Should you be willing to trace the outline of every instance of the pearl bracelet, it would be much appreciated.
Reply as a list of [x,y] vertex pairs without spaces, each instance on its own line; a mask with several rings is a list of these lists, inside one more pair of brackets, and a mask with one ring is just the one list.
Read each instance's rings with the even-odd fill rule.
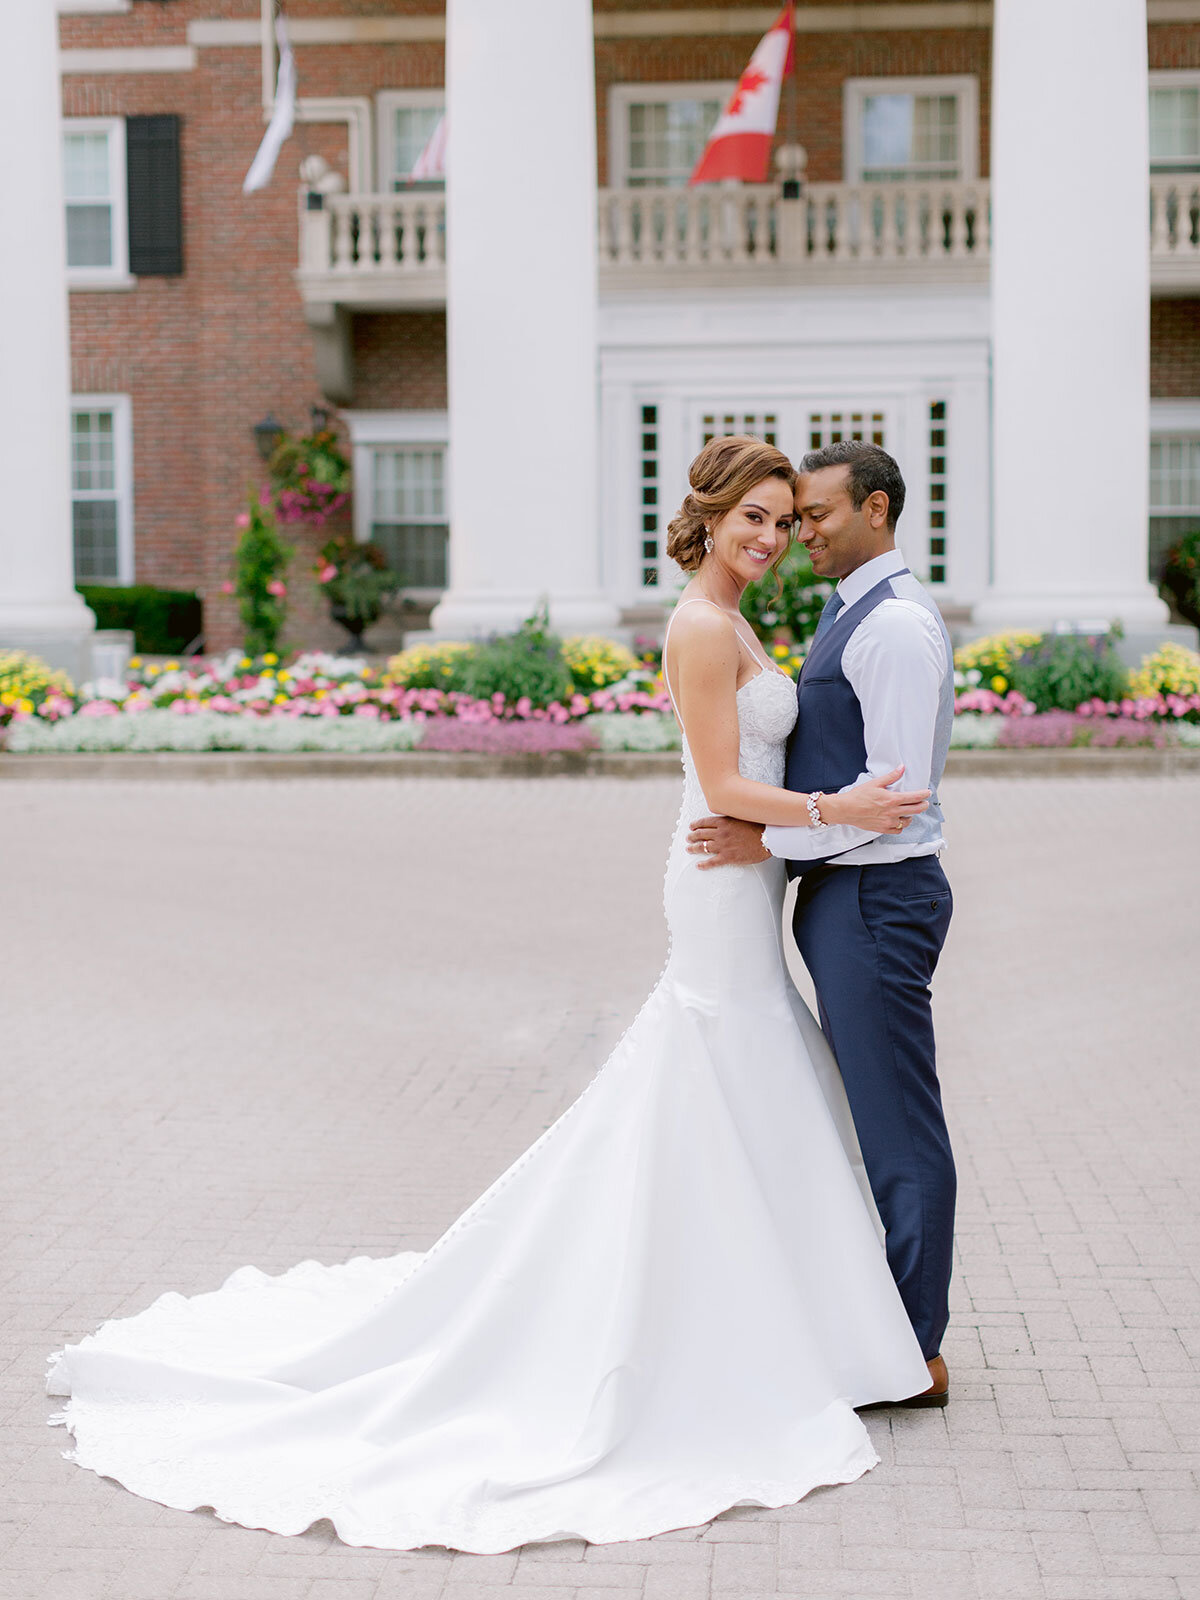
[[806,803],[811,825],[815,829],[822,829],[829,825],[820,817],[819,802],[821,798],[821,791],[816,791],[806,796]]

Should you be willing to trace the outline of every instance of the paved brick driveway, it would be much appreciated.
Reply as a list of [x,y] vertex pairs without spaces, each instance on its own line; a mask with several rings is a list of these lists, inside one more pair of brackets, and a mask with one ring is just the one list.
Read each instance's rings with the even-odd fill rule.
[[950,1360],[957,1396],[949,1412],[871,1417],[883,1464],[863,1481],[777,1512],[733,1512],[706,1529],[627,1546],[561,1545],[494,1557],[356,1552],[332,1541],[326,1527],[290,1540],[152,1506],[62,1462],[39,1383],[45,1352],[169,1288],[198,1292],[248,1260],[266,1268],[423,1246],[579,1091],[654,981],[665,949],[658,894],[678,786],[667,780],[20,783],[0,789],[3,1309],[0,1594],[20,1600],[605,1600],[699,1600],[710,1595],[1000,1600],[1159,1600],[1200,1597],[1200,1288],[1197,1283],[1200,781],[956,780],[949,791],[957,917],[938,988],[944,1078],[963,1181]]

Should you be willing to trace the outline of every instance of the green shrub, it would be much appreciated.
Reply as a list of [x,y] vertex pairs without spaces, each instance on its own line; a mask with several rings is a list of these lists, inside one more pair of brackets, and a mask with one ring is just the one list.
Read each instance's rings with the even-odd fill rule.
[[1035,704],[1040,712],[1055,710],[1073,711],[1081,704],[1096,697],[1105,701],[1121,699],[1126,694],[1129,678],[1128,671],[1117,656],[1109,636],[1060,634],[1047,636],[1040,645],[1026,651],[1014,660],[1011,669],[1012,687]]
[[95,614],[98,628],[133,631],[137,653],[154,655],[179,655],[203,633],[202,605],[197,593],[142,585],[116,587],[79,585],[79,592]]
[[286,615],[287,586],[284,575],[294,550],[279,536],[274,512],[268,499],[251,494],[249,509],[238,516],[238,524],[243,530],[236,546],[234,591],[238,599],[240,617],[244,628],[243,651],[252,657],[277,650]]
[[1179,613],[1193,625],[1200,626],[1200,530],[1188,530],[1168,552],[1162,582],[1173,597]]
[[794,540],[775,573],[768,573],[748,586],[743,595],[741,609],[760,639],[769,640],[786,633],[797,646],[806,643],[815,632],[824,606],[834,585],[814,572],[803,545]]
[[534,707],[544,708],[553,702],[565,702],[572,693],[572,676],[563,656],[561,639],[549,630],[547,613],[544,609],[525,621],[517,632],[497,637],[482,645],[470,656],[464,657],[457,673],[462,690],[477,698],[489,698],[499,692],[511,703],[527,697]]

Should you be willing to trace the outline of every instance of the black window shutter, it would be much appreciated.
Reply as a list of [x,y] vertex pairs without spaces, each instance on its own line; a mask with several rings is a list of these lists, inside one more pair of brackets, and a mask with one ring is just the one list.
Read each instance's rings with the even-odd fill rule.
[[134,275],[178,275],[183,272],[180,151],[180,118],[173,114],[157,114],[126,117],[129,256],[129,271]]

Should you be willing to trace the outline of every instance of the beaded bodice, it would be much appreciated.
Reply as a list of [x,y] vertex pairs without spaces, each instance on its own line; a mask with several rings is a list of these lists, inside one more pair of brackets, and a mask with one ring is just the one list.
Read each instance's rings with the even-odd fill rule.
[[[744,778],[778,787],[783,785],[786,742],[796,721],[797,705],[795,683],[776,668],[762,670],[737,691],[737,708],[739,727],[739,772]],[[685,733],[682,740],[684,783],[683,815],[691,819],[708,811]]]

